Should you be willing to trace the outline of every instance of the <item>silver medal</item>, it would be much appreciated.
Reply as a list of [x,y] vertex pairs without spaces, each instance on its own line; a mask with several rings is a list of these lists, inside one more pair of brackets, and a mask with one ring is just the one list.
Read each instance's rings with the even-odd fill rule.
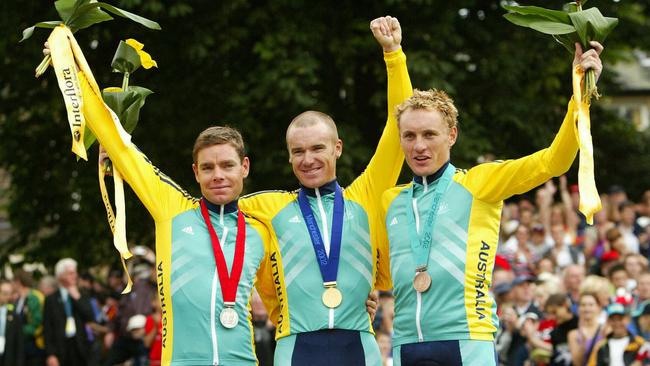
[[238,323],[238,317],[239,319],[237,312],[231,307],[224,307],[220,314],[220,321],[223,326],[224,327],[230,329],[235,327]]

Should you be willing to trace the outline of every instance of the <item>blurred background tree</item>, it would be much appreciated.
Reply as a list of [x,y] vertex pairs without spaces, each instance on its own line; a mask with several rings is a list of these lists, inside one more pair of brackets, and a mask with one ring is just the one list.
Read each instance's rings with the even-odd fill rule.
[[[386,120],[386,76],[381,51],[369,31],[369,21],[386,13],[399,18],[403,28],[403,42],[413,85],[419,89],[442,88],[450,93],[460,112],[460,138],[453,151],[454,165],[465,168],[475,165],[479,156],[492,154],[498,159],[521,157],[548,145],[561,122],[571,93],[570,70],[572,55],[547,37],[506,22],[500,1],[391,0],[344,2],[286,0],[266,1],[238,0],[223,1],[193,0],[117,0],[114,4],[159,22],[164,29],[155,32],[121,19],[79,32],[78,39],[101,87],[121,85],[120,75],[111,73],[109,67],[117,42],[130,37],[143,42],[160,67],[155,72],[139,73],[132,83],[152,89],[132,139],[160,169],[197,197],[200,193],[191,170],[191,148],[198,133],[210,125],[225,124],[241,129],[248,146],[253,168],[245,190],[296,189],[285,147],[284,129],[295,115],[310,108],[329,113],[338,123],[345,151],[338,164],[338,179],[346,185],[364,169],[373,152]],[[10,175],[10,185],[4,190],[1,209],[9,214],[13,234],[0,247],[0,261],[16,251],[49,264],[62,256],[73,256],[86,265],[117,261],[96,182],[96,147],[89,156],[89,162],[76,162],[71,150],[64,106],[52,71],[35,80],[32,71],[41,59],[41,44],[50,32],[38,29],[32,39],[18,45],[21,30],[42,19],[57,18],[52,6],[41,1],[5,0],[0,3],[0,81],[0,167]],[[650,187],[650,137],[596,104],[592,108],[592,131],[594,139],[597,183],[601,191],[615,183],[624,184],[633,198]],[[612,63],[625,57],[633,49],[650,49],[650,27],[648,2],[591,1],[587,5],[599,7],[604,15],[618,17],[621,23],[606,42],[605,63]],[[153,222],[133,193],[127,190],[127,232],[130,243],[153,246]],[[606,69],[598,87],[605,96],[618,92],[611,69]],[[569,182],[576,182],[576,164],[569,176]],[[551,7],[548,1],[526,1]],[[410,178],[405,168],[402,183]]]

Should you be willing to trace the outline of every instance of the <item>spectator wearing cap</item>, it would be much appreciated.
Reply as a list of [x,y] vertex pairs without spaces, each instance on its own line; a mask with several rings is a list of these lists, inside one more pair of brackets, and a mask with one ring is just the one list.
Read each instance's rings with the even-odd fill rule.
[[635,361],[637,354],[644,342],[642,337],[632,335],[627,329],[630,319],[625,307],[622,304],[614,303],[607,306],[607,313],[608,315],[607,324],[611,330],[607,337],[599,341],[591,354],[587,366],[631,365]]
[[509,364],[518,365],[528,358],[528,350],[526,347],[526,336],[525,329],[522,329],[526,316],[534,316],[537,320],[541,318],[542,314],[538,307],[534,304],[535,277],[528,275],[518,275],[512,283],[512,295],[513,307],[519,319],[516,330],[512,332],[512,341],[508,353]]
[[512,285],[511,283],[507,283],[503,282],[505,283],[500,283],[492,287],[491,292],[492,290],[497,306],[497,313],[499,317],[501,314],[503,304],[510,304],[512,301],[512,297],[511,293]]
[[530,275],[524,274],[526,275],[518,275],[512,283],[512,298],[517,314],[520,316],[531,312],[541,316],[541,312],[534,303],[535,282],[536,278]]
[[604,276],[608,276],[611,268],[620,264],[620,255],[616,250],[612,250],[604,253],[601,258],[599,268],[598,266],[598,271],[592,271],[595,273],[599,273]]
[[550,296],[547,300],[544,308],[547,317],[555,320],[556,324],[555,328],[551,331],[550,336],[552,351],[551,359],[548,366],[571,366],[572,360],[568,342],[568,333],[572,330],[578,328],[578,319],[571,310],[571,303],[565,294],[561,293],[557,293]]

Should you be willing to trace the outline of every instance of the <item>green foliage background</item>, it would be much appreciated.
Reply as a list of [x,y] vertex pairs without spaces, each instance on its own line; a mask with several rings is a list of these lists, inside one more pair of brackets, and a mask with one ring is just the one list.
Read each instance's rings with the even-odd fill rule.
[[[286,0],[264,1],[152,0],[120,0],[111,3],[161,23],[162,31],[150,31],[121,18],[78,32],[77,37],[101,87],[121,85],[120,74],[111,74],[109,64],[120,39],[134,38],[145,44],[145,49],[158,61],[159,69],[136,72],[130,83],[154,90],[141,113],[140,123],[132,138],[157,166],[196,196],[200,194],[191,171],[191,146],[199,132],[210,125],[228,124],[241,130],[249,146],[253,172],[245,185],[248,192],[266,189],[296,189],[284,144],[284,129],[293,117],[308,108],[327,112],[338,122],[345,149],[338,166],[339,180],[346,185],[365,168],[386,120],[386,76],[381,51],[369,31],[370,19],[388,14],[398,17],[403,27],[403,41],[413,85],[421,89],[434,87],[448,90],[460,110],[460,138],[452,153],[455,166],[469,168],[480,154],[493,153],[498,158],[515,158],[547,146],[563,118],[570,93],[570,65],[572,57],[549,37],[513,25],[503,19],[499,1],[477,0],[473,1],[395,0],[343,2]],[[5,199],[15,235],[0,248],[0,260],[13,251],[50,264],[65,254],[80,259],[83,265],[117,261],[97,186],[96,148],[90,155],[88,163],[74,161],[63,103],[52,71],[40,79],[33,78],[33,69],[41,59],[41,44],[50,32],[38,29],[32,39],[18,45],[21,30],[42,19],[56,19],[54,7],[41,1],[7,0],[0,2],[0,167],[9,171],[13,181]],[[634,198],[650,186],[650,138],[598,107],[597,101],[591,111],[598,187],[603,190],[613,183],[623,184]],[[611,63],[633,48],[650,49],[649,2],[619,2],[591,0],[587,7],[598,6],[604,15],[619,17],[620,24],[607,41],[604,60]],[[130,243],[154,245],[153,221],[131,191],[127,193],[127,230]],[[618,92],[607,69],[598,86],[605,96]],[[525,4],[561,8],[561,1],[531,1]],[[575,182],[575,166],[569,180]]]

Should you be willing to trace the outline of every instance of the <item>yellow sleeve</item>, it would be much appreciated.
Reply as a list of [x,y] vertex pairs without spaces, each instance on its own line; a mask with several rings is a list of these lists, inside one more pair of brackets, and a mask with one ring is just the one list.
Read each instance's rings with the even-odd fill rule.
[[374,287],[379,290],[383,291],[387,291],[393,288],[391,273],[390,272],[390,250],[386,224],[386,216],[390,203],[395,196],[392,189],[383,192],[381,202],[381,206],[379,212],[379,224],[376,228],[376,239],[378,252],[377,265],[377,273]]
[[371,204],[370,210],[378,208],[382,193],[387,189],[395,185],[401,171],[404,158],[399,139],[399,133],[395,116],[395,108],[412,95],[412,88],[406,64],[406,57],[401,48],[395,52],[384,53],[384,59],[387,67],[388,83],[388,99],[387,121],[376,150],[366,169],[346,190],[352,199]]
[[465,174],[456,174],[454,179],[470,191],[475,198],[487,202],[499,202],[513,195],[525,193],[552,178],[563,174],[571,167],[578,150],[578,144],[574,114],[575,103],[571,100],[564,120],[550,147],[544,149],[519,159],[487,163],[479,165],[471,169]]
[[79,72],[78,76],[83,96],[83,112],[88,126],[108,153],[115,169],[119,170],[125,180],[131,187],[156,221],[170,218],[181,212],[193,207],[196,201],[173,181],[152,164],[146,156],[141,152],[129,141],[125,141],[121,135],[116,124],[108,110],[105,106],[101,97],[95,93],[83,72]]
[[277,321],[280,311],[280,305],[277,297],[274,283],[273,266],[271,259],[272,247],[270,235],[267,228],[260,221],[255,221],[254,226],[260,234],[264,246],[265,254],[261,262],[257,272],[255,286],[260,297],[268,313],[270,319],[274,325],[277,325]]
[[250,216],[263,223],[268,229],[272,231],[272,223],[271,221],[276,214],[289,203],[292,197],[292,192],[276,190],[269,190],[247,194],[239,199],[238,204],[242,212]]
[[358,202],[363,205],[368,213],[373,251],[376,256],[375,277],[375,286],[380,289],[388,289],[392,287],[390,279],[389,262],[387,253],[380,250],[381,242],[387,239],[381,228],[384,224],[380,219],[379,211],[381,196],[385,190],[395,185],[401,171],[404,158],[399,139],[399,133],[395,116],[396,107],[412,95],[412,88],[406,64],[406,57],[401,48],[395,52],[384,53],[384,59],[386,64],[388,81],[388,96],[387,121],[376,150],[366,169],[345,191],[347,197]]

